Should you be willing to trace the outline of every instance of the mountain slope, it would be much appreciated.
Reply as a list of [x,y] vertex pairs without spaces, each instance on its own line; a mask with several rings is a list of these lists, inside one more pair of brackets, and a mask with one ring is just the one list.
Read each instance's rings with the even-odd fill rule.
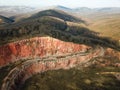
[[120,19],[119,21],[120,15],[120,8],[115,7],[101,8],[89,8],[85,7],[71,8],[73,9],[62,6],[55,6],[57,7],[53,7],[56,9],[65,11],[70,13],[79,18],[83,18],[86,22],[87,24],[86,28],[87,27],[89,26],[91,30],[95,31],[96,32],[100,33],[101,36],[104,36],[109,37],[113,39],[119,40],[120,36],[119,34],[120,32],[120,21],[119,23]]

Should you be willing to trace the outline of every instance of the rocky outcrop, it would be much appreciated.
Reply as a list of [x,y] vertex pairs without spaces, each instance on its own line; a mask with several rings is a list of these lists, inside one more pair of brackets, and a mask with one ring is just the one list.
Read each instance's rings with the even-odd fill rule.
[[40,58],[51,56],[61,56],[73,53],[82,52],[84,52],[90,49],[90,47],[84,45],[76,44],[75,44],[71,42],[65,42],[54,38],[48,37],[34,37],[36,38],[28,39],[27,39],[11,43],[5,45],[0,47],[0,66],[3,66],[9,64],[7,63],[12,63],[19,60],[23,59]]

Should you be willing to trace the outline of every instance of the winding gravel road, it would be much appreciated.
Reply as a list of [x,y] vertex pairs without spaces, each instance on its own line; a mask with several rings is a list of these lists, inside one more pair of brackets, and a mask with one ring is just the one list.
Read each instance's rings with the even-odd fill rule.
[[[1,90],[19,90],[19,89],[24,82],[33,75],[39,73],[49,70],[66,69],[68,69],[76,66],[77,65],[82,63],[83,64],[87,63],[87,62],[96,57],[104,55],[104,48],[100,47],[97,47],[97,48],[93,50],[88,53],[84,52],[75,53],[73,54],[69,54],[66,56],[54,56],[48,57],[41,59],[36,59],[26,60],[22,62],[18,65],[13,68],[3,80],[3,84],[2,85]],[[40,69],[37,67],[41,67],[41,68]],[[34,68],[31,67],[35,66],[34,67]],[[32,70],[31,72],[29,71]],[[44,66],[42,67],[40,66]]]

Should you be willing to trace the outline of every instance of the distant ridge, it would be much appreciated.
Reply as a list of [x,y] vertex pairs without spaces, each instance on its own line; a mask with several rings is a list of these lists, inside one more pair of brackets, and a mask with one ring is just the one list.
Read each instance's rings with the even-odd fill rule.
[[59,5],[55,6],[52,8],[55,9],[66,11],[71,11],[72,9],[71,8]]
[[0,6],[0,15],[7,16],[8,17],[20,14],[31,12],[35,10],[36,10],[36,8],[28,6]]
[[108,7],[94,8],[83,7],[71,8],[67,7],[58,5],[59,6],[55,6],[54,9],[63,10],[63,11],[72,12],[77,12],[81,14],[86,13],[97,13],[95,12],[100,13],[120,13],[120,7]]

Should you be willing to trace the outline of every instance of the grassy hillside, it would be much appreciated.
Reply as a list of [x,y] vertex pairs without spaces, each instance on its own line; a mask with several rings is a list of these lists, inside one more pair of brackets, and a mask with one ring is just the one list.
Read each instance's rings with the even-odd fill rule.
[[88,26],[85,27],[87,27],[93,31],[100,33],[101,36],[109,37],[116,40],[119,40],[120,36],[120,14],[119,13],[115,14],[110,14],[110,12],[108,13],[101,13],[97,12],[97,13],[88,14],[81,16],[84,18],[85,18],[88,23],[89,23]]
[[103,36],[111,37],[111,38],[119,40],[120,38],[120,14],[102,14],[100,15],[94,15],[94,17],[90,16],[92,17],[88,17],[91,21],[92,22],[89,26],[90,29],[96,32],[102,33],[100,34]]

